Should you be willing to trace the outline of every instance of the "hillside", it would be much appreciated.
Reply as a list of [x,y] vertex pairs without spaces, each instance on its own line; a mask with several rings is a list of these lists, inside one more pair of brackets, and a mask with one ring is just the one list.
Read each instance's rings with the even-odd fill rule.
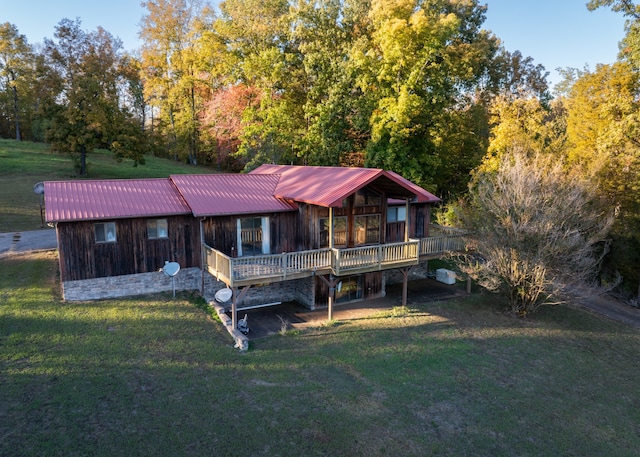
[[[14,231],[37,230],[43,228],[40,213],[40,198],[33,190],[35,184],[42,181],[82,179],[75,173],[71,159],[65,155],[50,152],[47,144],[0,139],[0,233]],[[131,161],[116,162],[110,152],[104,149],[88,155],[89,179],[143,178],[166,177],[172,174],[212,173],[216,171],[206,167],[196,167],[161,158],[146,155],[146,164],[134,167]]]

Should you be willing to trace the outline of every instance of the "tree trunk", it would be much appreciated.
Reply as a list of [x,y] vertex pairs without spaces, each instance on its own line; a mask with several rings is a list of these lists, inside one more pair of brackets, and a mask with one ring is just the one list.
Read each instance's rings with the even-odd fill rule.
[[18,94],[17,89],[15,85],[15,77],[12,73],[12,78],[13,84],[12,88],[13,94],[14,112],[15,122],[16,140],[21,142],[20,121],[19,111]]
[[85,145],[81,145],[80,169],[80,173],[82,177],[87,175],[86,162],[86,157],[87,153]]

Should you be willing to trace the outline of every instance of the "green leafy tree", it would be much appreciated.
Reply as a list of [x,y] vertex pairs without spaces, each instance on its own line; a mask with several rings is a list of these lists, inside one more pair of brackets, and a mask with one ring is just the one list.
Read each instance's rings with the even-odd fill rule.
[[485,10],[474,1],[441,1],[417,2],[410,0],[383,1],[372,0],[370,16],[373,26],[371,48],[362,58],[362,64],[373,73],[362,90],[375,92],[376,101],[371,118],[371,140],[367,149],[367,165],[396,170],[415,182],[433,189],[438,175],[447,159],[438,152],[439,140],[446,137],[450,110],[459,109],[465,102],[467,94],[479,85],[485,76],[498,48],[497,40],[481,29]]
[[3,110],[12,119],[13,131],[15,139],[20,141],[22,137],[21,127],[27,107],[28,95],[31,91],[35,70],[35,58],[33,52],[24,35],[20,35],[16,26],[7,22],[0,25],[0,88],[5,96],[2,100]]
[[168,139],[175,159],[185,159],[188,163],[197,164],[199,152],[199,114],[207,94],[205,86],[207,82],[199,66],[200,62],[196,53],[196,46],[202,31],[202,24],[211,18],[212,11],[204,7],[200,0],[154,0],[141,3],[147,10],[147,14],[143,16],[140,36],[143,41],[141,59],[146,101],[159,110],[159,130]]
[[118,88],[120,61],[119,50],[122,44],[102,28],[88,34],[81,29],[80,22],[63,19],[56,28],[55,40],[45,39],[45,53],[48,63],[55,73],[49,85],[55,91],[56,102],[49,106],[50,125],[47,131],[47,138],[54,150],[70,153],[74,159],[79,173],[83,176],[87,174],[87,154],[100,147],[114,150],[116,159],[131,158],[135,164],[143,163],[144,143],[142,132],[127,111],[121,109]]
[[299,153],[305,163],[316,165],[338,165],[363,166],[366,146],[370,138],[370,119],[372,107],[367,96],[358,86],[358,79],[361,74],[353,56],[366,51],[360,50],[369,43],[370,21],[367,15],[369,1],[344,2],[337,0],[314,1],[299,0],[292,11],[293,34],[292,39],[300,53],[304,70],[305,94],[304,116],[307,126]]

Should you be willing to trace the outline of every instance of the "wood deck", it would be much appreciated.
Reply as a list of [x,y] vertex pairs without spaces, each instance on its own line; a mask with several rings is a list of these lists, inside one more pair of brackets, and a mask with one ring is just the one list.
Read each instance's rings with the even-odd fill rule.
[[269,283],[307,277],[317,274],[333,274],[337,276],[344,276],[417,265],[420,261],[441,256],[448,252],[462,251],[465,246],[464,236],[466,232],[438,227],[431,232],[436,236],[405,242],[342,249],[328,248],[271,255],[252,256],[233,258],[205,244],[205,264],[207,271],[217,279],[232,287],[242,286],[259,283]]

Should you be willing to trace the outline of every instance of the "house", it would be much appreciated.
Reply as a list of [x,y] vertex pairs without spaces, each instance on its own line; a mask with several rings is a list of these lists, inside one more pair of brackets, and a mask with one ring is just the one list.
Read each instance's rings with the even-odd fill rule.
[[[237,307],[260,306],[287,301],[297,301],[311,308],[328,307],[330,314],[333,304],[384,296],[386,283],[403,281],[405,287],[410,274],[424,270],[428,260],[464,247],[462,233],[430,224],[431,208],[440,199],[393,172],[378,169],[328,167],[264,165],[247,174],[174,175],[168,178],[148,179],[45,182],[46,220],[55,224],[59,249],[60,275],[64,299],[79,300],[135,295],[172,289],[197,290],[208,298],[224,287],[233,290],[234,326]],[[167,262],[177,262],[181,268],[173,283],[161,270]]]

